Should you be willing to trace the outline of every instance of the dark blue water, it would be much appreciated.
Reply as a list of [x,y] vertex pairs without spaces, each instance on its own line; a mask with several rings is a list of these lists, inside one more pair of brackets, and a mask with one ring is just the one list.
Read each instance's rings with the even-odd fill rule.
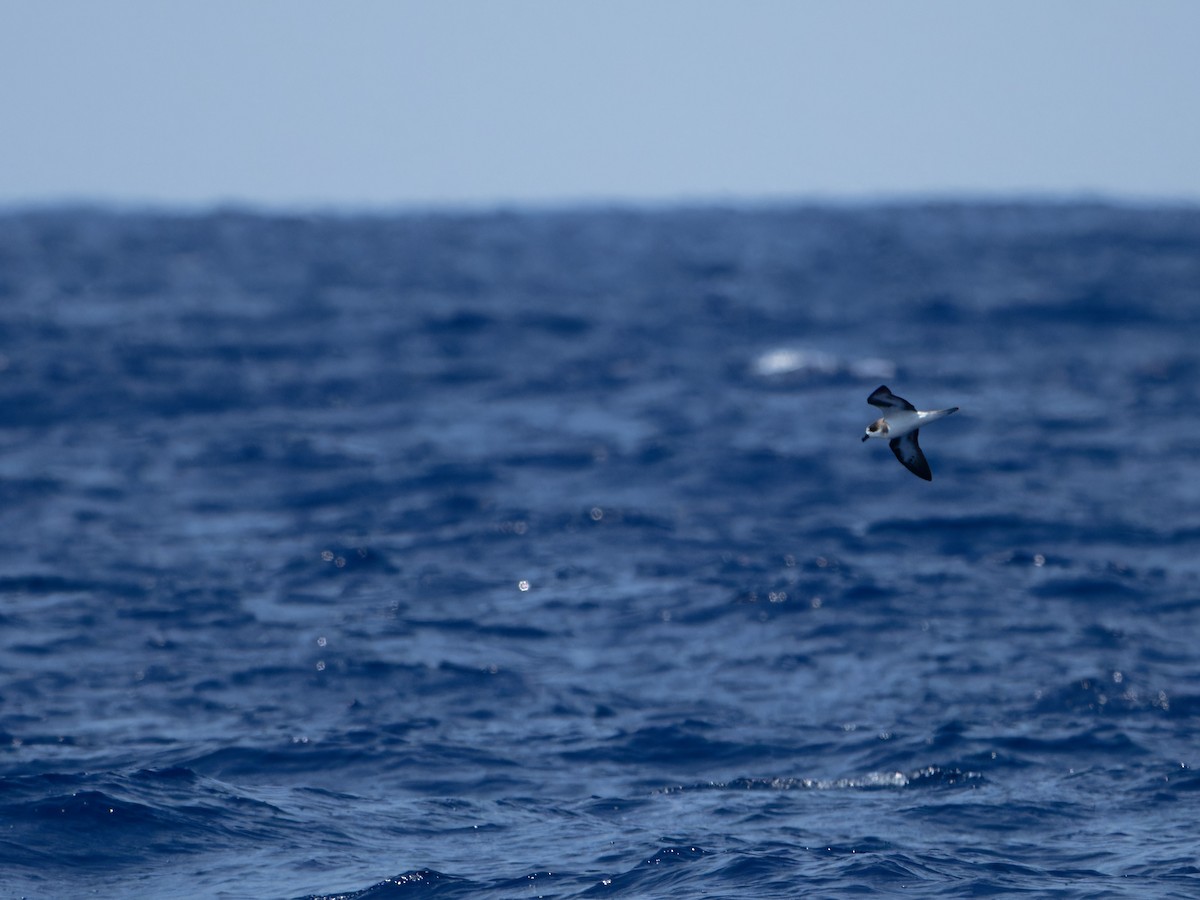
[[[320,217],[11,212],[0,217],[0,886],[3,897],[474,898],[909,896],[1194,897],[1200,895],[1200,416],[1200,210],[1057,204],[907,206]],[[935,480],[913,478],[880,442],[859,442],[879,383],[924,407],[963,408],[921,434]]]

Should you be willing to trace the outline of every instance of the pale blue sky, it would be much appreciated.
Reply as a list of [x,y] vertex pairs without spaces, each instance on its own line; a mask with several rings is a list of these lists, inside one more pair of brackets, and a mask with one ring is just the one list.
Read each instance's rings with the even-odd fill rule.
[[0,205],[81,200],[186,205],[232,202],[278,207],[651,201],[770,200],[970,194],[1101,194],[1120,198],[1200,201],[1200,0],[474,0],[0,0]]

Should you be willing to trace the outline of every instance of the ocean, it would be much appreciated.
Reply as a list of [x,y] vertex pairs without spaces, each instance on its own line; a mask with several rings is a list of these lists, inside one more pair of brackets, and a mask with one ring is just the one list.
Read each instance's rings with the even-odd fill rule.
[[[963,202],[299,214],[54,208],[0,212],[0,897],[39,898],[770,898],[855,896],[1145,898],[1200,897],[1200,416],[1200,208],[1096,202]],[[879,414],[865,400],[882,383],[922,408],[962,407],[920,433],[934,480],[917,479],[862,430]]]

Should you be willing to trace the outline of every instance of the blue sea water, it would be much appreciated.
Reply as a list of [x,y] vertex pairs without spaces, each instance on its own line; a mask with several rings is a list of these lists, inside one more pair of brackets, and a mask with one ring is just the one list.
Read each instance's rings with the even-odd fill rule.
[[[1200,897],[1200,416],[1200,209],[1075,203],[963,204],[290,216],[224,210],[183,215],[86,210],[7,211],[0,225],[0,897],[591,898],[931,896]],[[935,480],[913,478],[880,442],[860,443],[880,383],[923,407],[962,407],[920,435]]]

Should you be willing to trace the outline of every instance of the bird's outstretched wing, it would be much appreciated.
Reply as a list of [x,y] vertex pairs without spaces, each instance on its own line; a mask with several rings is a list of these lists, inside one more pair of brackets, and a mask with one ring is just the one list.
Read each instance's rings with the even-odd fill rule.
[[886,385],[882,385],[869,396],[867,403],[885,410],[893,409],[900,410],[914,411],[915,407],[907,401],[893,394]]
[[889,442],[890,447],[897,458],[908,470],[924,480],[931,481],[932,475],[929,465],[918,443],[918,436],[919,430],[913,430]]

